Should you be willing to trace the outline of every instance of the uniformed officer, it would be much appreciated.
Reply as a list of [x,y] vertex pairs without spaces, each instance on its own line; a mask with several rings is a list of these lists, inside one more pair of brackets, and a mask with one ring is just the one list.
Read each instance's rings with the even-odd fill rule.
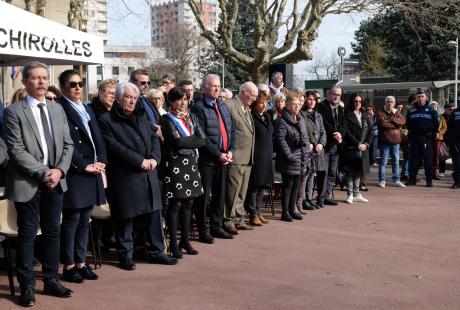
[[447,123],[448,128],[444,138],[449,146],[450,155],[452,156],[453,170],[453,175],[454,183],[451,188],[460,188],[460,108],[456,108],[453,112]]
[[415,104],[407,113],[407,127],[409,132],[408,135],[410,147],[409,179],[406,185],[416,185],[416,178],[420,165],[423,158],[426,180],[427,187],[433,187],[432,182],[434,174],[433,168],[433,144],[438,128],[438,115],[436,111],[430,107],[427,100],[427,96],[424,90],[418,89],[416,95],[416,100]]

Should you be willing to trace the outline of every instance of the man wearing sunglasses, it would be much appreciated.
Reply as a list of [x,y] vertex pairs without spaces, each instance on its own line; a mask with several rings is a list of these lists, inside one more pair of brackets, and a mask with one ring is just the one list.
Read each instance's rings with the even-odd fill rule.
[[148,90],[149,92],[151,82],[147,71],[143,69],[137,69],[131,72],[130,78],[130,82],[134,84],[139,88],[141,95],[138,100],[137,105],[137,109],[140,109],[147,117],[153,128],[154,133],[156,137],[160,138],[161,141],[163,141],[163,137],[161,131],[160,124],[160,115],[154,104],[146,97]]

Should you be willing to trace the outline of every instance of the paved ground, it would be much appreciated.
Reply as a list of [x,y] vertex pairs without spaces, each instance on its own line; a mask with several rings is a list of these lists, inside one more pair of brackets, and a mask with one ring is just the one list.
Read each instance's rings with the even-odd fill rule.
[[[308,213],[303,221],[289,223],[279,222],[279,214],[266,226],[242,233],[234,240],[219,240],[215,245],[193,244],[201,252],[197,257],[185,256],[177,266],[156,266],[139,262],[137,270],[130,272],[120,270],[108,261],[98,273],[101,280],[68,286],[76,291],[76,296],[66,300],[40,295],[42,284],[38,283],[37,309],[342,309],[460,309],[460,215],[459,190],[449,189],[450,180],[436,181],[434,189],[419,186],[403,189],[390,187],[383,189],[375,187],[375,182],[369,182],[370,191],[364,195],[371,200],[368,204],[339,205]],[[6,278],[3,273],[0,277],[0,309],[8,309],[17,307],[8,294]],[[336,192],[337,199],[345,199],[345,192]]]

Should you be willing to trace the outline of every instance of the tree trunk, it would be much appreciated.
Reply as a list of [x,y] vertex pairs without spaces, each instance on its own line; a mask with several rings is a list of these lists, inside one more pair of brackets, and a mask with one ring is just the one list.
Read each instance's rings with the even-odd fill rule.
[[257,84],[262,83],[267,84],[269,79],[268,72],[268,65],[266,64],[261,65],[259,64],[251,64],[244,68],[251,76],[253,82],[257,85]]

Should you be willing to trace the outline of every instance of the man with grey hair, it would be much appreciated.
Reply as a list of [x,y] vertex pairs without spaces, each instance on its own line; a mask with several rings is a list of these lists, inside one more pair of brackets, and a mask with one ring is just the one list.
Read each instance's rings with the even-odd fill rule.
[[344,108],[340,105],[342,92],[342,88],[338,86],[334,86],[330,90],[326,99],[317,105],[317,111],[322,115],[327,137],[327,140],[325,148],[325,156],[327,176],[324,184],[322,193],[318,197],[317,205],[322,207],[325,205],[337,205],[337,202],[329,198],[333,188],[335,181],[338,166],[340,150],[340,145],[346,132],[346,128],[344,112]]
[[391,157],[393,186],[398,187],[405,187],[405,185],[400,182],[399,159],[399,147],[401,140],[401,129],[405,124],[405,119],[397,109],[395,109],[395,96],[387,96],[385,99],[385,104],[382,111],[377,112],[377,120],[379,137],[380,151],[379,174],[379,181],[378,186],[384,188],[386,184],[386,178],[385,171],[388,158],[388,154]]
[[[278,72],[274,72],[271,76],[271,80],[268,87],[270,88],[270,98],[273,98],[276,94],[281,93],[285,95],[286,97],[288,93],[288,89],[284,86],[283,78],[283,74],[282,73],[277,71]],[[267,110],[271,110],[275,107],[275,103],[272,99],[267,106]]]
[[235,98],[225,101],[229,109],[236,134],[236,143],[234,149],[233,160],[230,164],[228,177],[227,181],[228,187],[226,194],[224,229],[231,234],[238,234],[238,229],[243,230],[249,229],[244,222],[245,216],[244,204],[254,156],[254,141],[255,139],[254,124],[250,110],[250,107],[257,98],[258,90],[257,86],[251,82],[246,82],[240,86],[239,93]]
[[24,67],[22,80],[28,95],[22,100],[6,108],[4,116],[4,123],[6,142],[11,159],[6,176],[6,197],[14,202],[17,213],[18,234],[16,263],[17,277],[20,284],[21,293],[19,303],[23,306],[33,306],[35,302],[35,278],[33,269],[34,243],[40,223],[43,239],[43,256],[42,260],[43,268],[44,294],[60,297],[69,297],[73,295],[73,291],[65,287],[60,283],[58,274],[60,251],[60,224],[63,205],[63,194],[67,190],[66,175],[72,161],[73,147],[66,116],[62,106],[46,100],[45,96],[49,82],[47,65],[39,62],[31,62]]
[[[199,242],[211,244],[215,242],[213,238],[233,239],[232,235],[224,231],[223,224],[225,197],[227,186],[228,164],[232,162],[234,149],[235,137],[235,132],[228,107],[219,99],[220,91],[220,77],[211,73],[203,78],[203,97],[193,105],[191,112],[197,116],[200,125],[206,134],[206,144],[199,151],[198,165],[202,180],[204,195],[200,196],[195,202],[195,215],[199,232]],[[206,209],[210,205],[210,218],[208,226],[206,218]]]

